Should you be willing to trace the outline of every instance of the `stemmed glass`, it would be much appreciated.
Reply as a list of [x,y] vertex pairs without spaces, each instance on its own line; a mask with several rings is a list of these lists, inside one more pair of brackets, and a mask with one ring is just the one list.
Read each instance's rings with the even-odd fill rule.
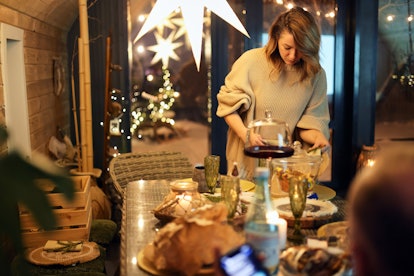
[[294,217],[294,230],[292,234],[287,238],[295,244],[303,244],[305,237],[301,230],[301,224],[300,220],[302,216],[306,206],[307,194],[309,184],[307,179],[304,177],[291,177],[289,180],[289,196],[292,213]]

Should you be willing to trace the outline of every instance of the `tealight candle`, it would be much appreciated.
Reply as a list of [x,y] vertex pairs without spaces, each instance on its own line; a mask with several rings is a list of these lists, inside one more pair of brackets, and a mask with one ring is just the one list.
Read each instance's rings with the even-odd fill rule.
[[287,234],[287,222],[286,220],[282,218],[278,218],[276,223],[278,227],[279,233],[279,249],[282,250],[286,248]]
[[274,224],[278,226],[279,242],[279,249],[282,250],[286,247],[287,235],[287,221],[284,219],[279,217],[279,215],[277,211],[271,211],[273,212],[267,214],[267,218],[268,222]]

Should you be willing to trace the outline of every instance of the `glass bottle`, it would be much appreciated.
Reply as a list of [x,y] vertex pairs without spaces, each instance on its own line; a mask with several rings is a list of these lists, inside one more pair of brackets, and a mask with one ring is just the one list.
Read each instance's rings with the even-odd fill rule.
[[255,182],[256,184],[254,201],[249,206],[246,218],[245,226],[244,228],[246,236],[246,240],[255,250],[259,254],[263,254],[264,259],[263,262],[264,266],[268,269],[271,275],[276,269],[279,263],[279,230],[277,225],[271,222],[272,218],[275,214],[271,200],[268,181],[269,177],[269,167],[257,167],[255,171]]

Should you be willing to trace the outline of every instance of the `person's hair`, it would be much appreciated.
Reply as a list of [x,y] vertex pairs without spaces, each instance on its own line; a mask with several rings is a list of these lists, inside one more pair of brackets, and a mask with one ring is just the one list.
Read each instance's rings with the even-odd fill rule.
[[314,18],[311,14],[300,7],[295,7],[280,15],[272,24],[268,33],[269,40],[265,47],[266,56],[274,65],[276,70],[280,72],[284,69],[284,63],[279,52],[278,41],[283,31],[289,32],[293,37],[298,51],[303,55],[302,58],[295,66],[300,73],[300,80],[302,81],[312,77],[320,71],[321,67],[319,60],[319,54],[321,37],[319,28]]
[[356,246],[362,247],[369,259],[363,264],[368,271],[372,271],[372,275],[410,275],[414,270],[414,263],[411,255],[400,248],[405,247],[409,250],[414,247],[414,149],[409,147],[394,147],[381,154],[373,168],[367,168],[356,176],[352,184],[350,194],[350,206],[351,226],[356,228],[350,232],[354,234]]

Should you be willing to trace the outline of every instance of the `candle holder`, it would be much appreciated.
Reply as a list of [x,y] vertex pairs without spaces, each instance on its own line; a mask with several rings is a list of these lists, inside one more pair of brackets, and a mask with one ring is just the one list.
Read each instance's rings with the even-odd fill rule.
[[178,180],[170,183],[170,192],[164,199],[161,204],[156,207],[153,211],[154,214],[159,220],[168,222],[174,219],[185,215],[206,204],[206,200],[202,197],[198,191],[198,183],[194,181],[190,180]]
[[362,146],[361,151],[358,157],[357,164],[357,170],[360,170],[366,167],[373,167],[375,164],[377,154],[379,150],[378,146],[374,144],[374,145],[371,146],[365,145]]

